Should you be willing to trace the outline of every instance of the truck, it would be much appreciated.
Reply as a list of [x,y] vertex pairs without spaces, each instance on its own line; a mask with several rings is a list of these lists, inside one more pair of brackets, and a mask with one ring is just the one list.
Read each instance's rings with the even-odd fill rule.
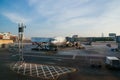
[[120,69],[120,59],[114,56],[107,56],[105,62],[106,67],[110,69]]

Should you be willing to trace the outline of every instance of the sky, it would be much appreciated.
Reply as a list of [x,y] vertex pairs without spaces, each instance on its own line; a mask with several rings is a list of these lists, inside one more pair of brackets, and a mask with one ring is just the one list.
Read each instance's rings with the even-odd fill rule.
[[109,33],[115,33],[120,36],[120,0],[0,0],[0,32],[10,32],[13,34],[17,35],[18,33],[18,23],[24,23],[26,26],[25,31],[24,33],[27,38],[34,37],[47,37],[64,36],[62,37],[68,36],[77,35],[81,37],[99,37],[103,34],[105,35],[103,36],[108,36]]

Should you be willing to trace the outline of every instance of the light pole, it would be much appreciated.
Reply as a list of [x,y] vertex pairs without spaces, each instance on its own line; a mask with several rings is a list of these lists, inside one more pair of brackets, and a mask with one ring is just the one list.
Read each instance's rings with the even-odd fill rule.
[[24,28],[26,28],[25,24],[24,26],[23,23],[19,23],[18,26],[18,40],[19,50],[19,54],[20,58],[19,56],[19,61],[23,61],[22,62],[24,61],[23,54],[23,37],[24,33],[23,35],[24,31]]

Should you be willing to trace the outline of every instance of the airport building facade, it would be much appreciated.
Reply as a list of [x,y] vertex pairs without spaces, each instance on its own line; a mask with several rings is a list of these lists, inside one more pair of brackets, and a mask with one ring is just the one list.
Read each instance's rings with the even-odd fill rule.
[[17,36],[12,34],[9,32],[4,32],[0,33],[0,48],[4,48],[9,44],[15,42],[17,40]]

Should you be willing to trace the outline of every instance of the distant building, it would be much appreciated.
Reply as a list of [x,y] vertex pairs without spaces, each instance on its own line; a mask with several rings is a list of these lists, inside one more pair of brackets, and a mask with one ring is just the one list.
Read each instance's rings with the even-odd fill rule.
[[109,33],[109,37],[110,37],[115,40],[116,40],[116,33]]
[[120,36],[116,36],[116,41],[118,44],[118,48],[120,51]]
[[116,42],[119,43],[120,43],[120,36],[116,36]]
[[109,37],[116,37],[116,33],[109,33]]
[[4,47],[6,45],[10,43],[12,43],[17,40],[17,36],[14,35],[9,32],[7,33],[4,32],[0,33],[0,47]]
[[78,35],[73,35],[72,38],[78,38]]
[[6,40],[11,40],[16,41],[17,40],[17,36],[10,33],[11,32],[5,32],[7,33],[3,32],[1,33],[0,34],[0,41],[1,39]]

